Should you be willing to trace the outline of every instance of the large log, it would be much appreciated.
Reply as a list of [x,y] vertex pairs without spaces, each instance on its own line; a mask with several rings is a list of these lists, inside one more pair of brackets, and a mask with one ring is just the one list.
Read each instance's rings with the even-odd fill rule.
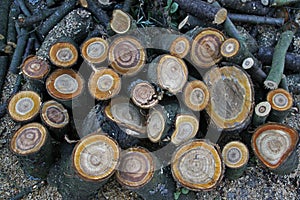
[[253,88],[251,80],[247,74],[241,69],[234,66],[226,66],[221,68],[213,68],[204,75],[204,80],[209,90],[210,94],[210,102],[207,107],[206,110],[212,121],[216,126],[219,129],[230,132],[238,132],[247,127],[251,120],[253,109],[254,97]]
[[87,199],[96,193],[107,181],[114,173],[118,165],[120,150],[117,143],[112,139],[106,136],[98,134],[92,134],[84,138],[73,148],[69,145],[62,145],[63,151],[61,156],[62,158],[51,170],[48,179],[49,183],[57,187],[63,199]]
[[52,150],[52,145],[50,139],[50,135],[45,127],[38,123],[30,123],[23,126],[19,129],[17,131],[13,136],[10,145],[11,150],[18,156],[21,164],[26,173],[36,178],[46,179],[51,166],[54,161],[54,158]]
[[175,180],[184,187],[185,187],[191,190],[198,191],[204,190],[205,191],[214,189],[220,182],[222,180],[224,171],[224,164],[222,160],[220,150],[218,146],[214,144],[204,140],[193,140],[179,146],[173,154],[171,164],[172,173]]
[[296,148],[299,140],[299,136],[297,131],[292,128],[288,126],[276,123],[269,123],[263,125],[256,129],[252,137],[252,147],[256,155],[262,163],[264,165],[275,173],[280,174],[289,174],[298,167],[299,159],[296,152]]

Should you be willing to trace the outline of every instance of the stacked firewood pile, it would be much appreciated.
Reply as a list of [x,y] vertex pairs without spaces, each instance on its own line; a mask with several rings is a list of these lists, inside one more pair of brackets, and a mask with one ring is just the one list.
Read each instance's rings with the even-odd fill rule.
[[[95,193],[109,179],[113,177],[123,186],[136,192],[146,199],[196,199],[196,191],[215,189],[224,177],[236,179],[243,175],[250,157],[256,156],[265,167],[278,174],[290,174],[298,165],[299,159],[296,152],[299,136],[298,131],[282,123],[297,102],[293,102],[292,94],[299,94],[299,84],[288,89],[287,78],[299,81],[300,55],[296,53],[300,12],[296,8],[300,5],[297,0],[224,0],[212,1],[190,0],[158,0],[154,1],[138,0],[113,1],[107,0],[67,0],[63,2],[54,0],[18,0],[12,1],[4,0],[0,8],[2,16],[0,20],[0,85],[1,89],[7,73],[16,75],[16,82],[9,101],[0,105],[1,117],[7,112],[13,120],[22,125],[12,136],[10,148],[19,158],[23,168],[28,174],[54,185],[65,199],[86,199]],[[270,28],[274,32],[262,31],[258,27]],[[28,89],[19,91],[25,81]]]

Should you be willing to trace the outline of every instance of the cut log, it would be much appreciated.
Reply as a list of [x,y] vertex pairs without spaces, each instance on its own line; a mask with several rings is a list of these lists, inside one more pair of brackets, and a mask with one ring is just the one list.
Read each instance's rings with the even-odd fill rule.
[[39,95],[36,93],[32,91],[22,91],[20,92],[19,92],[13,96],[11,98],[8,105],[8,112],[12,119],[17,122],[21,122],[25,123],[26,122],[33,121],[38,115],[40,108],[41,103],[41,99]]
[[173,94],[176,94],[182,90],[187,80],[188,76],[188,71],[187,67],[185,63],[182,59],[169,55],[165,54],[158,57],[153,60],[149,66],[148,71],[148,79],[151,83],[155,84]]
[[265,102],[261,102],[255,106],[255,109],[252,121],[252,125],[255,127],[257,127],[265,123],[266,120],[269,115],[269,114],[271,110],[271,104],[267,101],[263,101]]
[[58,69],[56,70],[50,74],[46,81],[46,89],[50,96],[62,103],[69,108],[72,108],[72,100],[73,100],[83,93],[84,84],[84,80],[82,76],[77,72],[73,70],[69,69]]
[[49,17],[48,17],[46,21],[42,23],[43,24],[39,27],[38,32],[42,37],[46,37],[44,36],[58,23],[70,12],[75,8],[77,1],[75,0],[67,0],[69,1],[65,1],[62,6],[61,6]]
[[45,179],[47,176],[51,166],[54,161],[54,157],[52,151],[52,145],[50,141],[50,137],[46,128],[38,123],[30,123],[19,128],[13,136],[11,140],[10,147],[12,151],[17,155],[22,166],[25,172],[34,177],[37,178]]
[[199,18],[204,19],[209,22],[211,22],[215,24],[221,24],[226,20],[227,14],[227,10],[224,8],[217,8],[210,4],[206,2],[202,1],[192,0],[188,2],[183,0],[175,0],[175,2],[179,4],[179,7],[188,13],[190,13],[195,16]]
[[107,60],[108,54],[108,43],[105,39],[98,37],[92,37],[83,43],[81,47],[81,53],[83,58],[89,63],[93,64],[97,66],[102,64]]
[[52,64],[59,67],[70,67],[76,63],[78,58],[78,52],[76,43],[69,38],[61,40],[60,40],[52,45],[49,51],[49,57]]
[[171,166],[173,176],[176,181],[183,186],[191,190],[198,191],[205,191],[214,189],[220,182],[222,180],[224,171],[224,164],[221,158],[221,154],[218,146],[214,144],[204,140],[193,140],[183,144],[177,148],[172,157]]
[[222,43],[221,48],[221,55],[226,58],[230,58],[233,57],[238,54],[238,53],[240,49],[240,45],[238,40],[234,38],[229,38],[227,39]]
[[259,159],[264,165],[275,173],[280,174],[288,174],[297,168],[299,159],[296,153],[296,148],[298,143],[299,137],[297,131],[292,128],[285,125],[274,123],[269,123],[261,126],[256,130],[252,137],[252,147],[256,155]]
[[222,56],[220,52],[220,48],[225,39],[225,38],[224,34],[220,31],[216,29],[208,28],[206,28],[199,32],[192,40],[192,44],[190,54],[190,58],[193,64],[198,67],[201,68],[209,68],[214,65],[218,63],[222,58]]
[[138,80],[133,82],[132,82],[128,89],[129,91],[130,96],[134,104],[141,108],[146,109],[148,109],[156,105],[157,104],[159,99],[158,96],[157,92],[153,85],[148,82],[149,81]]
[[94,132],[100,132],[101,134],[105,133],[117,141],[119,145],[122,149],[126,149],[135,146],[137,146],[140,142],[139,138],[135,137],[136,136],[129,135],[125,132],[124,128],[119,125],[106,116],[105,111],[106,106],[107,108],[108,102],[104,101],[100,101],[96,106],[92,108],[88,115],[86,117],[82,126],[82,130],[78,132],[79,137],[81,138],[90,134]]
[[274,52],[272,62],[272,66],[270,71],[265,81],[264,82],[265,87],[269,89],[277,89],[280,82],[281,81],[284,70],[286,53],[292,41],[294,35],[293,31],[288,30],[282,33],[274,50]]
[[177,115],[175,123],[175,129],[173,133],[172,132],[171,142],[176,145],[179,145],[195,137],[198,131],[199,127],[199,120],[192,114],[181,114]]
[[267,120],[273,122],[282,122],[287,116],[288,115],[293,104],[293,98],[290,93],[283,89],[280,88],[269,92],[267,96],[267,100],[270,104],[272,109],[270,114]]
[[156,143],[160,141],[162,137],[170,128],[166,122],[167,120],[167,114],[163,107],[159,105],[156,106],[150,109],[149,114],[147,120],[147,133],[148,137],[151,142]]
[[123,34],[129,31],[132,25],[132,17],[127,13],[119,9],[115,9],[113,12],[112,17],[112,19],[110,23],[111,29],[118,34]]
[[183,96],[183,100],[186,106],[194,111],[200,111],[204,110],[207,106],[209,102],[210,96],[208,89],[204,82],[197,80],[193,80],[195,81],[188,82],[185,87],[184,89]]
[[[106,136],[98,134],[91,134],[80,141],[73,149],[72,146],[64,144],[62,147],[63,154],[61,156],[63,159],[52,168],[48,178],[49,183],[57,187],[63,199],[87,199],[93,196],[107,181],[114,173],[118,165],[120,150],[117,143],[112,139]],[[72,148],[74,153],[71,154]]]
[[262,4],[260,1],[249,1],[245,2],[233,0],[219,0],[218,2],[224,7],[230,9],[231,9],[245,13],[250,14],[261,15],[263,16],[269,13],[270,12],[270,8],[263,5]]
[[47,101],[42,104],[41,109],[40,116],[44,125],[49,129],[51,136],[55,139],[59,141],[63,141],[65,137],[66,134],[68,134],[69,124],[69,120],[70,122],[68,111],[59,103],[53,100],[49,100],[51,101]]
[[114,38],[112,42],[109,49],[109,61],[114,70],[123,75],[133,75],[140,71],[143,68],[146,61],[146,54],[145,49],[139,40],[138,41],[135,37],[129,36],[121,36]]
[[226,177],[231,180],[237,179],[242,176],[247,166],[248,161],[249,157],[249,152],[247,146],[242,143],[238,141],[233,141],[227,144],[226,144],[222,151],[222,156],[226,167],[225,174]]
[[122,185],[130,189],[137,190],[141,188],[150,181],[153,177],[154,171],[156,170],[155,161],[151,154],[148,150],[141,147],[134,147],[136,148],[131,148],[124,151],[122,153],[120,157],[120,165],[116,174],[117,181]]
[[221,68],[213,68],[205,74],[204,79],[209,90],[210,94],[210,102],[207,107],[206,110],[212,121],[216,126],[219,129],[230,132],[238,132],[247,127],[251,120],[253,110],[254,96],[254,92],[251,80],[247,74],[242,70],[234,66],[226,66]]
[[96,99],[99,100],[106,100],[111,98],[115,96],[120,92],[121,86],[121,79],[117,73],[113,70],[108,68],[102,68],[92,73],[89,79],[88,87],[91,95]]
[[21,66],[21,69],[24,76],[29,82],[32,90],[37,92],[38,93],[45,91],[45,87],[44,83],[47,76],[50,71],[50,66],[48,62],[39,58],[36,56],[30,56],[26,58]]
[[[300,55],[294,53],[288,52],[287,52],[285,56],[284,66],[285,70],[288,70],[293,72],[294,73],[300,73]],[[263,64],[267,65],[271,65],[274,51],[274,49],[270,47],[260,47],[258,53],[258,57],[262,62]]]
[[119,97],[112,99],[110,103],[105,109],[105,115],[111,120],[119,125],[127,134],[132,136],[135,137],[146,138],[146,132],[145,121],[144,117],[141,113],[140,110],[131,103],[130,103],[129,99],[122,97]]

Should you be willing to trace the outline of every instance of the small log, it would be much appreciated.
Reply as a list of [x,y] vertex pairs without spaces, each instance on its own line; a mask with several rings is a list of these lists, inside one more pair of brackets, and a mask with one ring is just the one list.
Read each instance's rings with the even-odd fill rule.
[[95,99],[100,100],[107,100],[114,97],[115,96],[120,92],[121,86],[121,79],[117,73],[113,70],[108,68],[100,68],[100,69],[92,73],[89,79],[88,86],[90,93]]
[[219,62],[222,58],[220,51],[220,47],[223,42],[224,42],[225,38],[224,34],[216,29],[211,28],[207,28],[202,30],[194,37],[193,36],[192,43],[190,53],[190,58],[193,64],[200,68],[204,68],[205,69],[209,68]]
[[54,44],[62,38],[69,38],[78,44],[81,44],[82,40],[87,36],[88,32],[91,22],[92,18],[91,17],[91,13],[87,11],[82,8],[79,8],[72,11],[65,16],[59,23],[55,24],[55,27],[48,33],[43,42],[41,46],[37,52],[36,55],[45,59],[49,59],[49,51],[52,45]]
[[45,91],[44,85],[45,79],[50,71],[50,66],[48,62],[39,58],[39,57],[30,55],[26,58],[21,66],[22,72],[25,78],[29,81],[31,89],[34,91],[38,92],[36,93],[41,93],[44,91]]
[[49,95],[63,104],[67,107],[70,108],[79,106],[80,105],[75,105],[71,102],[83,93],[84,84],[85,84],[83,77],[77,72],[71,69],[57,69],[49,75],[46,81],[46,88]]
[[163,137],[165,135],[166,135],[170,128],[170,127],[167,122],[167,113],[161,105],[156,105],[156,106],[150,109],[147,120],[147,127],[146,125],[147,130],[147,134],[148,138],[151,142],[156,143],[160,141]]
[[[285,56],[284,67],[286,69],[291,71],[295,73],[300,73],[300,55],[299,55],[295,53],[287,52]],[[260,47],[258,53],[258,59],[260,59],[264,65],[271,65],[273,56],[274,54],[274,49],[270,47]]]
[[32,121],[37,117],[40,110],[41,100],[40,96],[36,93],[32,91],[21,91],[12,96],[8,104],[8,112],[10,116],[14,121],[19,122],[28,122]]
[[220,48],[221,48],[220,51],[221,55],[226,58],[230,58],[235,56],[239,53],[240,49],[240,44],[238,40],[234,38],[229,38],[225,40],[222,44]]
[[194,111],[201,111],[205,109],[209,102],[210,95],[207,87],[204,82],[197,80],[193,80],[195,81],[188,82],[185,87],[184,89],[183,96],[182,98],[186,106]]
[[188,13],[190,13],[195,16],[201,19],[205,19],[206,21],[211,22],[215,24],[221,24],[226,20],[227,14],[227,10],[224,8],[217,8],[210,4],[206,2],[202,1],[192,0],[188,2],[183,0],[175,0],[174,2],[178,3],[180,8]]
[[252,137],[252,147],[256,156],[257,156],[262,163],[264,165],[268,168],[275,173],[280,174],[289,174],[298,167],[299,159],[296,153],[297,143],[298,145],[299,137],[297,131],[290,127],[282,124],[273,123],[269,123],[261,126],[256,130]]
[[120,158],[120,165],[116,174],[116,179],[121,185],[131,189],[142,194],[145,192],[139,191],[144,188],[142,187],[150,182],[153,177],[155,169],[155,161],[153,157],[150,152],[146,149],[141,147],[137,147],[133,148],[130,148],[122,152]]
[[261,2],[256,0],[254,1],[249,1],[245,2],[233,0],[219,0],[218,2],[224,7],[230,9],[242,12],[246,14],[251,14],[264,16],[268,14],[269,13],[271,9],[270,8],[263,5],[262,4]]
[[20,33],[18,36],[16,48],[13,55],[10,65],[9,70],[11,73],[16,74],[19,72],[19,66],[21,65],[22,61],[22,57],[24,53],[26,47],[28,36],[28,31],[24,28],[22,28]]
[[47,18],[47,20],[42,23],[39,27],[37,31],[40,35],[40,36],[44,38],[55,25],[59,22],[70,12],[74,9],[77,3],[77,1],[75,0],[68,0],[64,2],[62,6],[61,6],[51,15]]
[[17,155],[22,166],[25,172],[34,177],[37,178],[45,179],[47,176],[51,166],[54,161],[54,157],[52,151],[52,145],[50,139],[50,135],[45,127],[38,123],[30,123],[23,126],[15,132],[12,138],[10,143],[10,147],[11,151]]
[[105,113],[106,117],[107,117],[118,125],[126,132],[126,134],[139,138],[146,138],[146,133],[145,120],[139,109],[132,104],[129,100],[129,99],[122,97],[118,97],[113,99],[112,99],[110,103],[105,109]]
[[69,38],[61,38],[60,40],[54,43],[51,47],[49,51],[49,57],[52,64],[59,67],[70,67],[74,65],[77,62],[78,58],[78,51],[77,44]]
[[152,84],[147,81],[144,81],[139,79],[136,81],[131,82],[131,83],[128,89],[130,96],[130,97],[134,104],[141,108],[146,109],[152,108],[153,107],[157,104],[158,104],[159,99],[158,94],[156,90]]
[[299,3],[300,1],[298,0],[261,0],[261,3],[266,6],[276,7],[280,7],[285,6],[296,3]]
[[143,68],[146,61],[146,53],[145,49],[139,40],[134,37],[130,36],[121,36],[114,38],[112,42],[109,49],[109,61],[113,69],[122,75],[130,76],[134,75],[140,71]]
[[205,140],[193,140],[183,144],[177,148],[173,154],[171,162],[171,168],[174,179],[180,184],[184,187],[190,190],[199,191],[206,191],[214,189],[219,184],[223,177],[224,169],[224,164],[222,160],[220,150],[217,145]]
[[188,71],[187,67],[185,63],[182,59],[169,55],[166,54],[164,55],[159,56],[153,60],[149,66],[147,73],[148,79],[151,83],[158,85],[161,88],[166,90],[172,94],[176,94],[182,90],[187,80],[188,76]]
[[[120,157],[120,165],[119,169],[116,173],[116,178],[119,183],[124,187],[135,192],[140,195],[143,199],[147,199],[151,200],[160,199],[164,200],[171,199],[175,199],[176,185],[170,173],[168,168],[164,168],[160,161],[154,154],[150,153],[147,149],[140,147],[135,147],[123,151]],[[195,193],[190,192],[189,194],[180,196],[179,200],[186,200],[190,199],[191,200],[196,198]]]
[[269,116],[267,120],[273,122],[282,122],[287,116],[290,112],[290,110],[293,104],[293,98],[290,93],[285,90],[280,88],[280,89],[273,90],[269,92],[267,96],[267,100],[270,104],[272,109]]
[[210,95],[210,102],[207,107],[206,111],[217,128],[225,131],[234,132],[238,132],[247,127],[251,120],[253,110],[254,96],[254,91],[250,77],[242,70],[234,66],[226,66],[221,68],[213,68],[205,74],[204,81],[209,89]]
[[147,134],[150,141],[154,143],[158,143],[159,147],[165,146],[165,145],[169,143],[171,136],[172,135],[177,114],[179,113],[179,110],[180,106],[177,98],[173,96],[168,98],[164,97],[162,101],[159,102],[159,104],[149,110],[149,112],[146,125],[147,130]]
[[65,137],[65,136],[68,132],[69,128],[69,123],[70,121],[68,111],[59,103],[53,100],[51,100],[43,103],[41,107],[40,116],[44,125],[47,127],[50,132],[50,134],[55,140],[59,141],[63,141]]
[[106,28],[108,27],[109,21],[109,17],[106,12],[102,9],[100,4],[99,1],[95,0],[86,0],[87,4],[87,6],[85,7],[88,11],[92,13],[95,18],[96,18],[97,22],[104,26]]
[[129,135],[125,132],[124,128],[120,126],[105,115],[105,110],[108,104],[109,103],[105,101],[101,101],[95,106],[94,106],[86,117],[83,123],[82,129],[78,133],[79,137],[81,138],[93,132],[98,132],[101,134],[106,133],[111,137],[117,141],[119,145],[122,149],[125,149],[138,145],[140,142],[139,138],[135,137],[136,136]]
[[98,66],[104,64],[108,57],[108,51],[109,45],[107,41],[107,40],[104,39],[99,37],[92,37],[84,42],[81,46],[81,54],[85,61],[93,65]]
[[166,34],[159,35],[159,38],[155,37],[153,41],[153,46],[155,49],[162,50],[166,53],[168,53],[173,56],[180,58],[184,58],[189,54],[191,46],[190,41],[190,40],[187,36],[183,35],[174,34],[170,33],[166,33]]
[[252,121],[252,125],[255,127],[257,127],[265,123],[268,116],[271,111],[271,105],[268,101],[264,101],[262,102],[261,102],[255,106],[255,109]]
[[8,21],[7,34],[7,45],[9,45],[13,47],[14,48],[16,48],[17,40],[17,35],[16,28],[15,29],[16,24],[15,21],[20,13],[20,9],[16,1],[15,1],[13,2],[12,3],[10,9]]
[[72,146],[62,146],[63,152],[61,161],[54,166],[51,170],[47,181],[52,185],[56,186],[63,199],[87,199],[96,194],[97,190],[101,188],[114,173],[118,165],[119,161],[120,150],[118,144],[112,139],[110,137],[98,134],[92,134],[81,139],[74,148],[72,153]]
[[112,17],[112,19],[110,23],[110,26],[113,31],[118,34],[123,34],[127,32],[131,29],[133,21],[132,17],[127,13],[119,9],[115,9],[113,12]]
[[8,57],[9,56],[0,56],[0,61],[1,65],[0,70],[0,92],[1,90],[0,94],[2,94],[2,89],[6,79],[5,80],[8,69],[9,62]]
[[17,21],[18,25],[21,27],[29,27],[38,23],[44,20],[55,12],[55,11],[60,8],[52,8],[48,9],[44,9],[40,10],[37,14],[29,16],[29,17],[22,18]]
[[279,26],[283,26],[285,20],[283,19],[285,18],[275,18],[264,16],[251,15],[243,14],[229,13],[228,16],[233,22],[246,23],[258,25],[270,25]]
[[175,129],[173,133],[172,132],[171,141],[172,143],[177,146],[181,144],[194,138],[196,135],[198,131],[199,127],[199,120],[192,114],[182,114],[182,113],[176,116],[175,125]]
[[242,176],[244,172],[246,169],[249,158],[249,152],[247,146],[242,143],[242,142],[237,141],[233,141],[227,144],[226,144],[222,151],[222,156],[226,167],[225,174],[225,175],[228,179],[233,180],[237,179]]
[[1,2],[0,12],[2,16],[1,15],[0,24],[0,51],[4,51],[5,47],[6,47],[7,39],[7,33],[8,21],[9,11],[11,3],[11,1],[7,0]]
[[274,50],[274,52],[272,62],[272,66],[270,71],[265,81],[264,82],[265,87],[269,89],[277,89],[282,77],[284,69],[285,61],[285,56],[288,49],[292,41],[294,33],[291,31],[286,31],[281,34],[281,35],[277,44]]

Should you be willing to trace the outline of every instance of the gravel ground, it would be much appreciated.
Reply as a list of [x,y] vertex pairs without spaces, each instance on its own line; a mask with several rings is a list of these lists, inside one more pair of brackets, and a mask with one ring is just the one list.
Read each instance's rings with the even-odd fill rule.
[[[225,178],[220,185],[214,191],[206,192],[199,192],[198,195],[199,199],[266,199],[270,200],[281,199],[290,199],[288,200],[300,199],[300,164],[294,173],[284,176],[279,176],[263,168],[257,160],[252,158],[245,173],[239,180],[231,181]],[[39,182],[24,174],[24,173],[19,164],[17,157],[10,152],[9,147],[10,139],[15,130],[19,128],[6,114],[0,121],[0,199],[9,199],[16,196],[19,192],[24,191],[29,188],[33,191],[22,198],[25,199],[62,199],[56,188],[50,186]],[[111,179],[98,193],[94,198],[103,200],[106,199],[139,199],[139,197],[134,193],[121,188],[121,187],[115,180]],[[286,123],[299,130],[300,128],[300,114],[298,108],[293,108],[292,112],[287,119]],[[7,78],[2,95],[3,97],[1,101],[7,101],[7,96],[11,91],[16,77],[10,74]],[[299,101],[300,96],[294,96],[295,101]],[[300,153],[300,146],[298,146],[298,156]],[[26,90],[26,83],[22,88]]]

